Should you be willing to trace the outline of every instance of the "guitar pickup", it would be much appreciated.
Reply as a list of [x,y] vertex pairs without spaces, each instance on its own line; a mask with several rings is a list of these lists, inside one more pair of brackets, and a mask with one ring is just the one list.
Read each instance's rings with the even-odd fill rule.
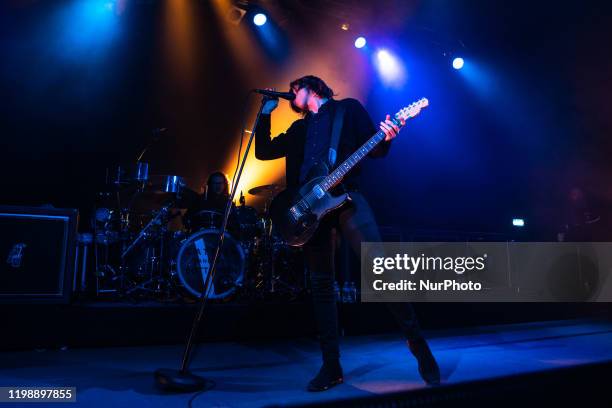
[[325,191],[322,189],[320,185],[316,185],[313,189],[313,192],[317,198],[318,199],[322,198],[325,194]]

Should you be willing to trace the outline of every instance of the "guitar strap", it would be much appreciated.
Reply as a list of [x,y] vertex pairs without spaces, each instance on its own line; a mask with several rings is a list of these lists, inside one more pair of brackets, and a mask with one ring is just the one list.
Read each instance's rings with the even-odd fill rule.
[[337,151],[339,143],[339,139],[341,134],[344,118],[345,109],[345,105],[339,102],[335,111],[333,123],[329,150],[328,157],[329,170],[332,170],[337,158]]

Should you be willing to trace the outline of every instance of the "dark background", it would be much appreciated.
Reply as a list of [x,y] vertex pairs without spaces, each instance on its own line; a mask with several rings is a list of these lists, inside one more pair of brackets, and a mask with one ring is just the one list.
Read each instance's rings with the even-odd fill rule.
[[[197,189],[211,171],[220,169],[230,173],[243,120],[251,120],[257,103],[252,98],[245,118],[245,99],[249,88],[270,86],[286,89],[289,80],[309,73],[321,75],[343,97],[353,96],[363,101],[375,122],[424,95],[432,105],[403,131],[386,160],[368,162],[364,185],[380,223],[406,230],[418,228],[475,231],[508,232],[514,215],[526,218],[529,232],[544,240],[555,239],[554,233],[565,220],[568,190],[578,185],[607,224],[612,191],[609,185],[612,113],[608,94],[612,89],[611,12],[604,2],[490,1],[271,1],[251,2],[253,7],[238,26],[227,24],[215,1],[119,1],[107,6],[105,1],[28,1],[5,2],[0,19],[1,157],[0,203],[80,208],[81,229],[85,229],[98,191],[103,191],[106,169],[133,160],[157,126],[169,129],[147,155],[153,173],[182,175]],[[381,83],[368,56],[380,45],[388,48],[401,58],[409,75],[402,85],[388,87]],[[269,13],[268,36],[260,34],[250,21],[257,5]],[[282,182],[282,167],[256,179],[264,183]],[[367,50],[356,50],[352,44],[359,32],[369,38]],[[451,69],[452,55],[460,55],[467,61],[463,71]],[[245,173],[257,174],[263,163],[250,161]],[[284,114],[281,130],[295,118]],[[348,33],[338,28],[345,20],[351,24]]]

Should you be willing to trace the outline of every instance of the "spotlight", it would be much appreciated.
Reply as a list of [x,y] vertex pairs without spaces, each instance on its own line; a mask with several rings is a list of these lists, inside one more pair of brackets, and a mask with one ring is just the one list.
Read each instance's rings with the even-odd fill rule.
[[398,60],[388,51],[383,49],[378,51],[376,55],[377,57],[378,67],[381,73],[386,76],[394,76],[399,70],[399,65]]
[[452,65],[454,69],[459,70],[464,66],[464,62],[463,58],[459,57],[457,57],[453,59]]
[[390,53],[386,50],[384,49],[380,49],[382,50],[378,50],[377,55],[378,58],[381,63],[389,63],[393,58]]
[[366,38],[361,36],[357,38],[354,43],[355,47],[359,49],[364,47],[366,44]]
[[406,72],[401,60],[389,50],[385,49],[379,49],[373,56],[373,63],[383,83],[388,86],[401,87],[406,79]]
[[257,13],[253,18],[253,20],[254,24],[258,26],[262,26],[267,22],[267,18],[265,14],[261,13]]
[[350,27],[348,23],[344,23],[341,25],[341,29],[344,31],[348,31]]
[[525,225],[525,220],[521,218],[514,218],[512,221],[512,225],[516,227],[524,227]]

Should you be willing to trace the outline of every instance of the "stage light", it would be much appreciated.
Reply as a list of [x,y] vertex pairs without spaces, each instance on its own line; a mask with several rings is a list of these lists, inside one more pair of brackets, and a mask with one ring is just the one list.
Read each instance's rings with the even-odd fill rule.
[[348,23],[345,23],[341,24],[341,29],[344,31],[348,31],[349,29],[349,25]]
[[379,62],[385,66],[388,66],[393,63],[394,58],[391,55],[387,50],[383,49],[377,52],[377,57]]
[[354,46],[359,49],[364,47],[366,44],[366,38],[361,36],[357,38],[354,43]]
[[402,69],[400,61],[392,54],[388,50],[382,49],[376,52],[376,66],[378,70],[384,81],[388,82],[392,82],[400,78],[402,73]]
[[520,218],[514,218],[512,221],[512,225],[516,227],[524,227],[525,225],[525,223],[524,219]]
[[119,16],[123,10],[121,6],[122,2],[106,0],[93,0],[89,1],[80,1],[66,2],[65,7],[59,8],[60,12],[56,13],[52,23],[57,25],[59,34],[55,51],[64,58],[80,60],[93,54],[91,51],[95,50],[97,55],[111,45],[118,33]]
[[457,70],[461,69],[464,65],[464,61],[463,58],[459,57],[455,57],[457,58],[454,58],[452,64],[453,68]]
[[262,26],[267,22],[267,18],[265,14],[261,13],[257,13],[253,18],[253,20],[254,24],[258,26]]

